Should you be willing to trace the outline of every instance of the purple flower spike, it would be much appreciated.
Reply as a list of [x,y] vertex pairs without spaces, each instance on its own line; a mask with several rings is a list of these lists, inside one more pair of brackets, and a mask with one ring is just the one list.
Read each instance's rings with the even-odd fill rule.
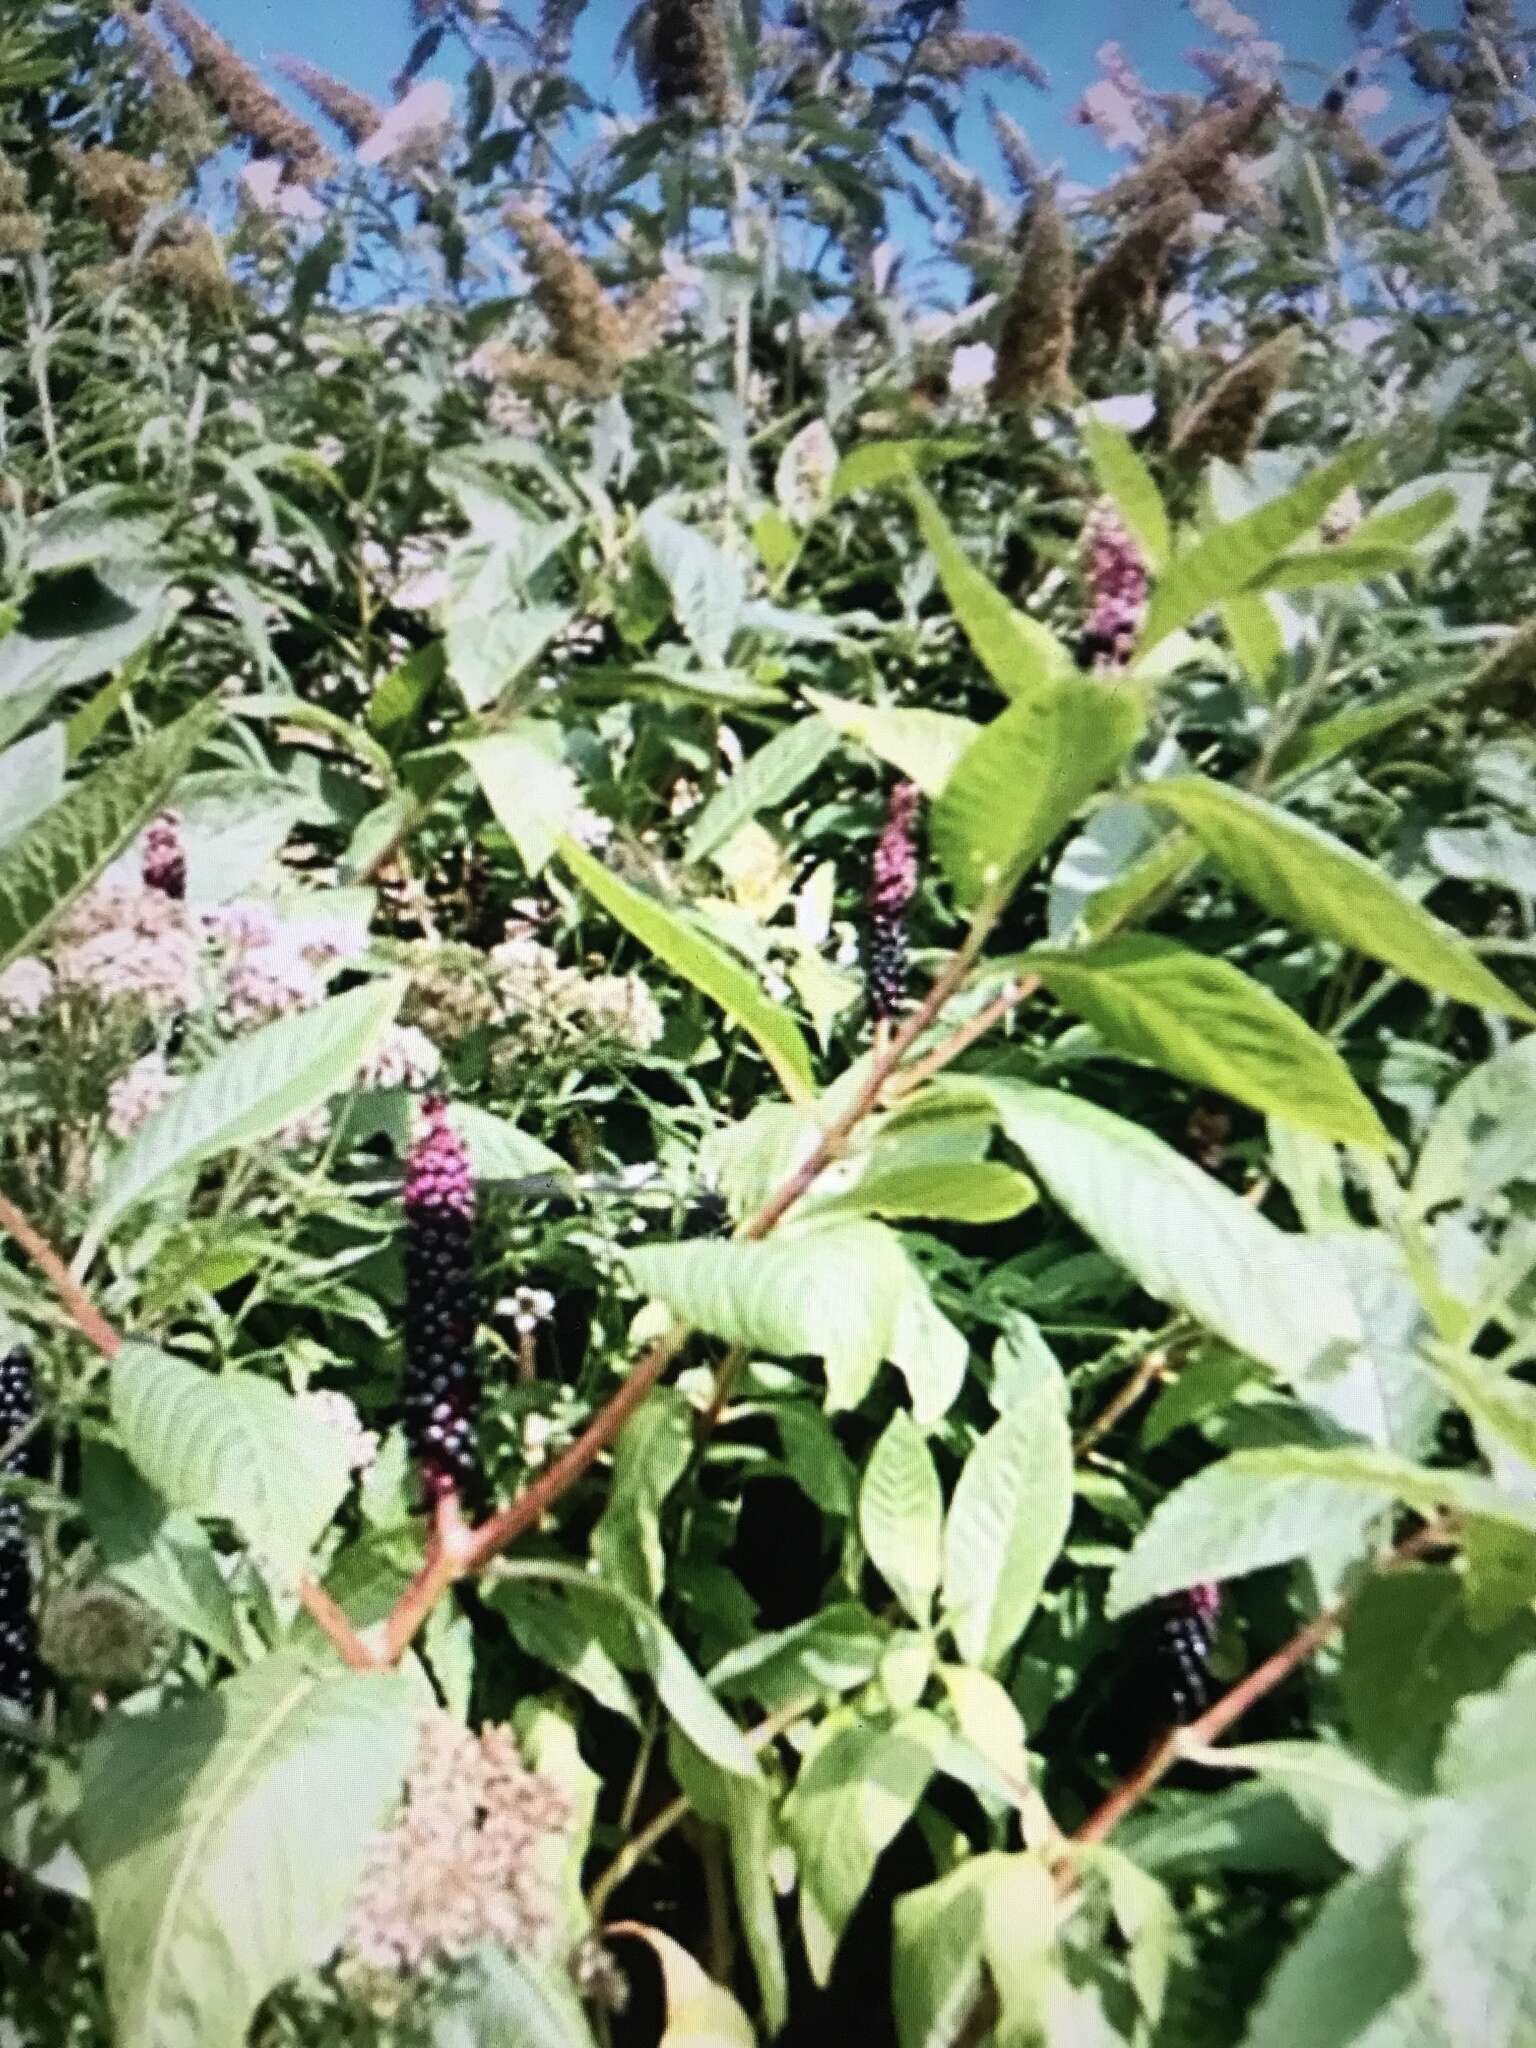
[[186,867],[178,820],[174,813],[166,812],[153,819],[145,831],[140,875],[145,887],[177,901],[185,900],[186,891]]
[[476,1443],[479,1385],[473,1346],[477,1319],[474,1249],[475,1195],[472,1171],[465,1147],[448,1122],[447,1103],[433,1096],[423,1104],[422,1129],[407,1159],[404,1187],[406,1277],[404,1415],[406,1434],[430,1504],[474,1492],[479,1477]]
[[1108,503],[1100,503],[1091,513],[1082,533],[1090,606],[1079,654],[1084,665],[1101,674],[1122,670],[1130,658],[1145,615],[1148,592],[1147,564],[1132,536]]

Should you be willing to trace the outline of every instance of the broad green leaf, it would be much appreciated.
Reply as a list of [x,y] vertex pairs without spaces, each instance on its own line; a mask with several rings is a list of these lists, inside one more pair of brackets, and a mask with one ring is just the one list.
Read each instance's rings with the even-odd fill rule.
[[822,764],[836,746],[836,735],[822,718],[809,717],[791,723],[756,751],[707,803],[690,829],[683,856],[690,862],[706,859],[760,812],[783,805]]
[[372,691],[365,716],[369,730],[388,745],[397,746],[401,735],[411,727],[416,715],[446,676],[446,649],[443,640],[434,640],[408,654],[378,682]]
[[820,691],[807,689],[803,693],[828,725],[910,779],[929,797],[939,796],[963,754],[981,730],[973,721],[947,713],[914,707],[869,706],[831,697]]
[[484,2048],[491,2042],[517,2043],[517,2048],[595,2048],[595,2038],[568,1971],[556,1960],[542,1959],[486,1944],[454,1967],[444,1986],[434,1989],[431,2048]]
[[984,728],[959,760],[932,811],[932,838],[936,855],[960,903],[968,908],[989,897],[1005,898],[1087,798],[1115,774],[1142,733],[1144,709],[1135,693],[1076,676],[1054,675]]
[[1492,2048],[1524,2048],[1536,2035],[1536,1956],[1530,1940],[1531,1902],[1536,1895],[1536,1768],[1529,1737],[1536,1705],[1536,1655],[1517,1661],[1494,1692],[1465,1700],[1452,1723],[1436,1774],[1442,1795],[1430,1807],[1408,1853],[1408,1890],[1417,1950],[1453,2041]]
[[1403,1840],[1415,1821],[1415,1804],[1406,1794],[1336,1742],[1281,1740],[1261,1743],[1224,1745],[1196,1752],[1198,1762],[1208,1767],[1248,1771],[1282,1788],[1323,1833],[1337,1853],[1355,1869],[1374,1870]]
[[626,1254],[625,1262],[637,1284],[691,1323],[725,1340],[775,1355],[820,1357],[826,1366],[829,1410],[849,1408],[864,1397],[883,1358],[895,1359],[920,1332],[903,1329],[903,1312],[925,1288],[909,1263],[898,1239],[879,1223],[851,1219],[775,1235],[764,1243],[704,1241],[641,1247]]
[[753,1698],[770,1711],[799,1699],[817,1688],[833,1695],[848,1692],[868,1682],[877,1673],[890,1631],[857,1602],[840,1602],[786,1629],[759,1635],[719,1660],[709,1674],[712,1686],[729,1696],[742,1695]]
[[219,710],[199,707],[75,784],[0,851],[0,968],[31,949],[160,807],[219,718]]
[[780,1845],[774,1803],[766,1787],[718,1771],[682,1738],[675,1735],[668,1748],[673,1773],[697,1815],[726,1832],[739,1919],[759,1985],[766,2028],[771,2037],[784,2028],[788,2014],[788,1980],[772,1870],[773,1858]]
[[656,1929],[633,1921],[619,1923],[616,1930],[643,1939],[652,1948],[661,1967],[667,2024],[657,2048],[755,2048],[756,2034],[732,1994],[706,1975],[695,1959],[678,1942]]
[[935,557],[945,594],[979,661],[1007,696],[1029,703],[1047,682],[1073,669],[1072,657],[1050,629],[1013,606],[964,552],[932,496],[915,480],[908,489],[923,539]]
[[898,1410],[871,1452],[860,1487],[858,1509],[860,1534],[872,1562],[918,1627],[926,1627],[939,1581],[943,1501],[937,1470],[922,1434],[906,1413]]
[[[1432,1790],[1434,1766],[1446,1728],[1464,1697],[1496,1685],[1517,1656],[1536,1649],[1536,1616],[1527,1610],[1486,1631],[1472,1626],[1461,1572],[1450,1566],[1415,1563],[1371,1578],[1360,1590],[1345,1620],[1341,1674],[1342,1704],[1352,1746],[1380,1776],[1416,1794]],[[1402,1685],[1404,1671],[1415,1674],[1412,1687]]]
[[592,1535],[592,1551],[607,1578],[642,1600],[659,1603],[667,1572],[659,1522],[666,1499],[691,1464],[693,1449],[693,1410],[675,1388],[657,1388],[620,1434],[605,1509]]
[[746,600],[746,581],[742,567],[715,542],[654,505],[641,518],[638,526],[651,561],[670,591],[676,619],[701,660],[708,667],[724,667]]
[[1211,858],[1243,889],[1274,916],[1360,952],[1433,989],[1478,1007],[1536,1020],[1536,1014],[1491,974],[1462,937],[1404,894],[1374,863],[1319,828],[1244,791],[1192,776],[1147,783],[1137,792],[1142,801],[1174,813],[1195,831]]
[[1395,1857],[1373,1872],[1347,1877],[1330,1892],[1313,1921],[1288,1949],[1270,1976],[1250,2018],[1241,2048],[1446,2048],[1421,1980],[1407,1924],[1402,1859]]
[[1084,928],[1091,937],[1103,937],[1142,916],[1186,879],[1198,865],[1202,855],[1192,834],[1174,829],[1159,836],[1144,854],[1091,895],[1082,910]]
[[472,769],[499,824],[511,838],[525,867],[533,876],[541,873],[579,806],[579,793],[574,775],[561,759],[561,730],[552,721],[525,719],[483,738],[456,743],[457,749]]
[[846,1191],[817,1204],[815,1214],[852,1213],[894,1218],[923,1218],[961,1223],[984,1224],[1008,1220],[1026,1211],[1036,1198],[1032,1182],[1014,1169],[995,1162],[976,1160],[903,1163],[898,1152],[888,1163],[877,1159]]
[[1220,1345],[1210,1345],[1181,1366],[1173,1382],[1164,1387],[1148,1411],[1141,1432],[1141,1444],[1152,1451],[1180,1429],[1205,1420],[1226,1408],[1243,1387],[1263,1378],[1259,1368],[1249,1359]]
[[1005,1860],[998,1852],[968,1857],[940,1880],[897,1897],[894,1909],[894,1950],[892,1962],[892,2012],[900,2048],[949,2048],[963,2037],[963,2031],[987,1985],[981,1942],[987,1867]]
[[1129,1975],[1143,2010],[1153,2027],[1162,2019],[1168,1975],[1179,1930],[1178,1915],[1166,1887],[1118,1849],[1100,1844],[1075,1849],[1075,1863],[1098,1878],[1106,1890],[1114,1918],[1127,1946]]
[[170,1506],[231,1521],[247,1543],[287,1572],[297,1574],[346,1492],[350,1476],[345,1445],[334,1431],[317,1428],[292,1397],[274,1382],[246,1372],[213,1373],[134,1340],[124,1345],[111,1366],[111,1401],[114,1426],[135,1467]]
[[1304,1477],[1288,1466],[1278,1472],[1262,1464],[1267,1452],[1239,1453],[1201,1471],[1162,1500],[1111,1579],[1106,1611],[1117,1616],[1162,1596],[1211,1579],[1231,1580],[1306,1556],[1322,1543],[1365,1546],[1368,1528],[1380,1517],[1382,1501],[1376,1488],[1333,1477]]
[[256,1143],[347,1085],[358,1065],[391,1025],[403,993],[402,983],[385,980],[330,998],[313,1008],[286,1016],[231,1044],[190,1078],[110,1162],[79,1255],[82,1269],[118,1219],[172,1176],[225,1150]]
[[114,1718],[87,1750],[76,1836],[92,1879],[92,1900],[120,2048],[241,2048],[258,2005],[277,1985],[325,1960],[342,1934],[371,1840],[397,1797],[410,1752],[419,1699],[407,1680],[391,1673],[318,1676],[292,1654],[279,1654],[183,1706]]
[[1510,1450],[1522,1462],[1536,1468],[1536,1387],[1507,1375],[1480,1359],[1443,1351],[1426,1367],[1451,1399],[1480,1429]]
[[1029,954],[1027,964],[1066,1007],[1088,1020],[1112,1049],[1151,1063],[1323,1137],[1384,1152],[1392,1141],[1338,1052],[1278,997],[1225,960],[1197,953],[1168,939],[1136,934],[1107,940],[1079,951]]
[[1115,1838],[1143,1869],[1171,1882],[1185,1876],[1205,1881],[1215,1872],[1282,1873],[1315,1887],[1326,1884],[1338,1875],[1338,1859],[1290,1800],[1272,1788],[1252,1780],[1223,1789],[1180,1793],[1163,1791],[1156,1812],[1129,1816]]
[[986,1861],[982,1870],[982,1954],[998,2005],[998,2019],[993,2038],[997,2048],[1033,2048],[1040,2042],[1089,2040],[1068,2017],[1069,2002],[1060,1998],[1066,1984],[1057,1942],[1058,1894],[1056,1879],[1042,1856],[1024,1853]]
[[1068,1213],[1155,1298],[1181,1308],[1239,1352],[1268,1366],[1345,1426],[1364,1434],[1386,1434],[1385,1400],[1362,1350],[1362,1322],[1341,1263],[1326,1242],[1285,1233],[1149,1132],[1102,1109],[1064,1094],[1013,1082],[969,1080],[947,1084],[944,1093],[993,1103],[1008,1137],[1025,1153],[1049,1191]]
[[7,748],[0,756],[0,847],[4,847],[59,799],[63,791],[66,760],[66,727],[61,723],[46,727]]
[[1535,1033],[1513,1042],[1471,1070],[1449,1094],[1430,1128],[1411,1185],[1411,1201],[1420,1215],[1452,1201],[1477,1207],[1515,1181],[1536,1178],[1536,1037]]
[[471,713],[490,707],[536,663],[551,641],[574,616],[568,606],[527,601],[525,579],[518,551],[502,542],[465,541],[450,550],[447,567],[449,590],[442,606],[446,672]]
[[606,1647],[618,1661],[647,1671],[663,1706],[688,1739],[721,1769],[755,1781],[760,1773],[751,1747],[649,1604],[571,1565],[504,1559],[497,1561],[492,1587],[520,1579],[560,1586],[574,1603],[584,1603],[597,1620]]
[[1171,553],[1170,525],[1161,494],[1148,468],[1124,431],[1089,411],[1082,416],[1081,426],[1084,442],[1101,491],[1111,499],[1154,574],[1163,574]]
[[1457,490],[1431,476],[1417,479],[1384,498],[1349,534],[1349,545],[1357,547],[1416,547],[1457,514],[1461,502]]
[[170,1509],[116,1448],[94,1439],[83,1446],[81,1502],[105,1571],[177,1628],[193,1636],[233,1662],[241,1662],[242,1650],[234,1605],[209,1537],[190,1511]]
[[1243,516],[1209,529],[1174,559],[1155,587],[1138,650],[1143,655],[1168,635],[1226,599],[1249,589],[1275,560],[1316,527],[1340,493],[1366,476],[1378,459],[1383,445],[1378,439],[1355,443],[1294,487]]
[[560,856],[583,886],[612,917],[654,955],[713,1000],[757,1043],[788,1095],[797,1100],[808,1101],[813,1091],[811,1056],[798,1027],[780,1006],[771,1001],[751,974],[664,905],[620,879],[567,837],[559,842]]
[[974,442],[936,438],[868,442],[850,451],[839,463],[830,486],[829,501],[833,503],[864,490],[910,480],[915,472],[974,452]]
[[1476,679],[1459,674],[1383,692],[1305,728],[1283,747],[1276,763],[1277,775],[1283,786],[1291,786],[1326,763],[1361,749],[1371,740],[1423,714],[1445,706],[1464,693],[1471,696]]
[[942,1610],[964,1661],[980,1668],[995,1668],[1023,1633],[1036,1607],[1047,1576],[1064,1543],[1072,1509],[1073,1483],[1071,1437],[1060,1392],[1045,1384],[1030,1397],[1011,1407],[973,1447],[959,1476],[945,1525]]
[[549,1147],[493,1113],[468,1102],[454,1102],[449,1106],[448,1121],[466,1146],[477,1182],[516,1181],[535,1176],[550,1175],[563,1182],[570,1179],[574,1169]]
[[0,640],[0,702],[26,696],[42,707],[57,693],[120,669],[156,639],[170,619],[172,608],[167,585],[153,576],[115,563],[50,578],[29,595],[20,624]]
[[967,1666],[940,1665],[938,1675],[948,1697],[961,1737],[975,1749],[1009,1787],[1017,1804],[1023,1805],[1030,1792],[1029,1763],[1024,1720],[1006,1688],[991,1674]]
[[52,574],[116,560],[143,557],[158,544],[169,517],[148,492],[111,484],[92,486],[66,499],[34,522],[25,539],[26,567],[31,575]]
[[785,1811],[785,1823],[799,1862],[801,1886],[801,1927],[811,1971],[818,1983],[826,1983],[843,1933],[868,1888],[880,1856],[915,1811],[933,1774],[947,1735],[937,1716],[919,1707],[889,1723],[843,1719],[832,1724],[803,1767]]
[[1358,584],[1386,576],[1406,573],[1418,566],[1418,557],[1411,548],[1383,544],[1367,547],[1353,540],[1310,550],[1298,550],[1279,559],[1256,580],[1255,590],[1294,590],[1336,584]]

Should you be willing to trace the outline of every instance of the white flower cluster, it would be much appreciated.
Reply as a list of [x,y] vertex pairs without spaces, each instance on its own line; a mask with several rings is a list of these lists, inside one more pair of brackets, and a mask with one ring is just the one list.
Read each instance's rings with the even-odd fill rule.
[[142,1057],[111,1084],[108,1096],[107,1127],[111,1135],[123,1142],[132,1137],[157,1113],[177,1090],[179,1082],[168,1070],[164,1053],[157,1050]]
[[515,938],[495,948],[490,955],[504,1030],[496,1048],[496,1060],[502,1066],[574,1045],[598,1043],[639,1052],[649,1050],[662,1036],[665,1020],[644,982],[635,975],[586,975],[579,969],[562,965],[553,950],[530,938]]
[[330,973],[337,966],[355,960],[366,947],[366,936],[349,922],[324,913],[285,920],[271,904],[247,898],[208,913],[205,926],[220,955],[222,970],[221,1012],[235,1029],[252,1028],[317,1004],[323,998]]
[[58,928],[52,960],[56,993],[86,995],[102,1001],[128,1000],[152,1015],[168,1015],[198,1007],[203,996],[203,949],[196,925],[182,902],[140,883],[105,877],[66,916]]
[[340,1439],[346,1450],[349,1469],[355,1473],[367,1470],[376,1460],[379,1443],[378,1435],[364,1426],[356,1407],[349,1397],[337,1390],[312,1388],[296,1396],[298,1408],[319,1428],[330,1431]]

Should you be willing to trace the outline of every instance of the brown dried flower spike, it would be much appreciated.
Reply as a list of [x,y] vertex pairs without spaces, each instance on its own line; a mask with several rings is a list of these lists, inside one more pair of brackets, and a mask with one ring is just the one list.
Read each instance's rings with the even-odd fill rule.
[[530,356],[515,350],[500,351],[489,366],[499,375],[565,383],[572,389],[599,393],[611,388],[622,366],[653,345],[671,295],[667,279],[645,289],[623,308],[611,299],[586,260],[544,216],[526,207],[508,206],[504,218],[521,243],[527,264],[535,279],[534,298],[549,324],[551,348],[547,356]]
[[383,109],[368,96],[316,65],[295,57],[278,58],[278,68],[317,106],[332,120],[354,146],[360,145],[376,133],[385,118]]
[[1096,333],[1111,350],[1119,347],[1131,331],[1145,327],[1154,317],[1171,259],[1197,207],[1192,193],[1176,192],[1146,210],[1130,224],[1083,279],[1076,298],[1075,319],[1079,340]]
[[86,208],[107,226],[121,247],[130,246],[149,211],[175,198],[182,180],[167,168],[105,146],[82,151],[62,144],[58,152]]
[[1256,445],[1268,408],[1289,379],[1300,348],[1300,330],[1290,328],[1259,346],[1226,371],[1176,423],[1170,441],[1170,453],[1187,466],[1195,466],[1217,459],[1241,465]]
[[1068,367],[1073,342],[1074,257],[1071,241],[1050,188],[1042,184],[1029,211],[1021,237],[1019,275],[1004,308],[990,395],[995,404],[1026,404],[1066,395],[1070,387]]
[[182,0],[160,0],[162,15],[185,52],[196,76],[233,129],[260,150],[283,160],[300,183],[318,182],[333,171],[335,163],[316,132],[285,106],[265,85],[257,73]]
[[636,70],[647,99],[659,114],[690,107],[701,108],[712,121],[724,125],[740,115],[731,48],[719,0],[646,0],[631,29]]

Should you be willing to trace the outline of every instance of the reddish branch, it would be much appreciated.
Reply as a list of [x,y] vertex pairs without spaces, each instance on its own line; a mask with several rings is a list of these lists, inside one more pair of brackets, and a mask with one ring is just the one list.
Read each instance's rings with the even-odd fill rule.
[[8,1199],[0,1195],[0,1225],[21,1247],[50,1282],[64,1307],[83,1334],[106,1358],[114,1357],[122,1344],[119,1335],[100,1313],[70,1273],[64,1260]]

